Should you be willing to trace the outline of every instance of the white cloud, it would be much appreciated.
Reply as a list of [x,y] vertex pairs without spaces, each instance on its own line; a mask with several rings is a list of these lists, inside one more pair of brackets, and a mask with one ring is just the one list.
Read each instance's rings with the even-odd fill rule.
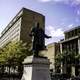
[[70,24],[69,23],[68,28],[72,28],[74,24]]
[[58,37],[56,38],[61,37],[65,36],[64,35],[64,33],[62,29],[61,28],[57,29],[56,30],[53,26],[49,26],[45,29],[47,29],[52,37]]
[[46,45],[51,43],[61,41],[59,40],[64,38],[64,31],[60,28],[56,29],[52,26],[47,26],[46,29],[46,33],[50,36],[51,36],[53,37],[49,39],[45,39],[45,41]]
[[71,0],[73,4],[74,6],[74,4],[79,5],[80,4],[80,0]]
[[66,4],[77,5],[79,5],[80,4],[80,0],[38,0],[36,1],[43,2],[52,2],[50,1],[57,2],[62,2]]
[[77,10],[77,15],[80,15],[80,10]]
[[53,2],[51,1],[56,2],[61,2],[65,0],[38,0],[36,1],[43,2]]
[[49,2],[53,0],[51,0],[37,0],[40,2]]

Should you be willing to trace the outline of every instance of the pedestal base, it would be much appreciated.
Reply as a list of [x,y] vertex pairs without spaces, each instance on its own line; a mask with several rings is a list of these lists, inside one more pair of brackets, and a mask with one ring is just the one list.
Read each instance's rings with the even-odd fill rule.
[[26,58],[23,63],[24,65],[24,70],[23,75],[21,80],[50,80],[51,78],[50,79],[50,75],[49,71],[50,73],[49,68],[49,60],[48,59],[43,57],[38,57],[30,56]]

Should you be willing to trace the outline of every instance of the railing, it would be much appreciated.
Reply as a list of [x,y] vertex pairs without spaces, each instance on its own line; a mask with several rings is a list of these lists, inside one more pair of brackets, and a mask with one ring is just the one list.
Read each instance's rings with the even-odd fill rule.
[[15,66],[17,65],[13,66],[5,65],[1,65],[0,68],[0,80],[21,80],[22,74],[23,71],[21,71],[19,70],[20,66]]

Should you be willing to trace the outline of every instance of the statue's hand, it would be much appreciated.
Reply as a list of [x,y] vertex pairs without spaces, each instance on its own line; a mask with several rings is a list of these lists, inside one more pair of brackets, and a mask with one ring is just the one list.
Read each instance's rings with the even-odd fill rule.
[[52,36],[48,36],[48,38],[52,38]]
[[28,35],[32,37],[32,34],[30,34]]
[[52,36],[49,36],[49,38],[52,38]]

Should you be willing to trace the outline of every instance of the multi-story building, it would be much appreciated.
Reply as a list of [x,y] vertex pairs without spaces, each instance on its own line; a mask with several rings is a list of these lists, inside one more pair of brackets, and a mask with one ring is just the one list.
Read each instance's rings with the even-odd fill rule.
[[[75,53],[75,55],[80,54],[80,26],[73,28],[69,30],[64,32],[65,35],[65,39],[64,40],[60,41],[60,50],[61,50],[61,53],[66,50],[66,51],[73,51],[73,53]],[[63,67],[61,71],[64,73],[67,73],[68,74],[78,75],[79,74],[79,69],[80,69],[79,60],[76,61],[76,60],[74,62],[76,62],[77,64],[76,66],[75,63],[74,63],[74,66],[70,64],[71,66],[69,66],[65,64],[65,65],[63,65]],[[69,58],[67,57],[67,58]],[[74,55],[74,54],[73,54]],[[66,62],[67,63],[67,62]],[[65,66],[66,65],[66,66]]]
[[44,28],[45,26],[45,16],[41,14],[25,8],[22,8],[19,12],[11,21],[3,31],[2,31],[0,39],[0,47],[2,47],[9,43],[11,41],[15,41],[13,40],[17,41],[22,40],[24,42],[31,42],[31,39],[29,35],[31,28],[32,27],[34,26],[36,22],[39,22],[40,26],[40,27]]
[[57,70],[55,60],[55,55],[56,57],[57,53],[61,52],[60,51],[59,43],[54,43],[56,42],[52,43],[47,45],[47,49],[46,54],[44,54],[47,58],[48,56],[48,58],[50,61],[50,71],[53,73],[57,72]]
[[[0,38],[0,48],[2,48],[6,46],[8,44],[13,41],[20,41],[20,40],[27,43],[31,43],[32,41],[31,37],[29,35],[32,27],[37,26],[34,24],[39,23],[40,27],[44,29],[45,25],[45,16],[41,14],[25,8],[22,8],[19,12],[11,21],[7,26],[2,32]],[[14,73],[15,75],[15,72],[17,73],[19,71],[16,71],[18,68],[19,67],[15,65],[16,67],[15,66],[15,71],[14,70],[11,66],[11,68],[8,67],[6,66],[4,71],[7,72],[9,72],[9,68],[10,69],[10,73]],[[2,70],[1,66],[0,64],[0,67]],[[4,78],[7,80],[6,78],[8,77]]]

